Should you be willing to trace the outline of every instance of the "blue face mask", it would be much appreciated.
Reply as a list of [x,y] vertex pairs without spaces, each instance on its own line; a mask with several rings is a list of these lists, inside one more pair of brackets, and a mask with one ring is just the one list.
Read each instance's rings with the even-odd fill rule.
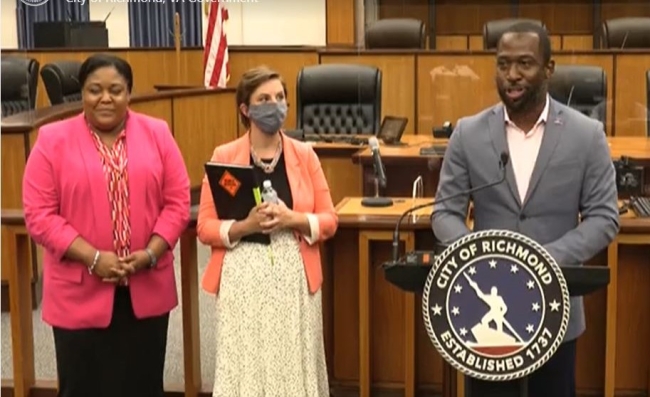
[[260,130],[266,134],[272,135],[277,133],[280,129],[285,121],[288,108],[286,102],[273,103],[271,102],[267,103],[255,104],[249,106],[249,110],[248,117]]

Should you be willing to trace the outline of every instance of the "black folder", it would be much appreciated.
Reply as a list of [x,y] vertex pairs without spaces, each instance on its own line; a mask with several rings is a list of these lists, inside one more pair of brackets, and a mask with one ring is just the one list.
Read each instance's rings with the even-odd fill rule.
[[[233,219],[237,221],[246,219],[251,209],[257,205],[256,194],[259,194],[260,184],[252,166],[248,165],[241,165],[207,162],[204,167],[206,172],[216,210],[220,219]],[[241,241],[257,242],[268,245],[270,242],[270,236],[260,233],[252,235],[246,236]]]

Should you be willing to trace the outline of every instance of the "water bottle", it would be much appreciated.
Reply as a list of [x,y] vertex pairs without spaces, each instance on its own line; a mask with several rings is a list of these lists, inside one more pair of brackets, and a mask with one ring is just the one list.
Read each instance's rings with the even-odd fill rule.
[[272,184],[270,180],[266,180],[263,182],[262,195],[263,202],[269,203],[273,203],[277,204],[279,201],[277,193],[272,186]]

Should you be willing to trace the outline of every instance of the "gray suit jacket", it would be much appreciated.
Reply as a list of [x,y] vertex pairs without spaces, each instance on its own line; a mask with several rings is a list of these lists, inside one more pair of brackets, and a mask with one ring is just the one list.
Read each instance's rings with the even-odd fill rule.
[[[474,230],[497,229],[512,230],[528,236],[544,246],[561,267],[581,265],[607,247],[619,231],[619,220],[615,171],[604,131],[601,123],[551,99],[549,114],[540,150],[524,202],[520,200],[511,163],[507,163],[505,183],[474,193],[472,197],[464,196],[437,204],[432,217],[433,232],[441,242],[448,244],[470,232],[465,223],[469,200],[474,202]],[[442,165],[436,199],[448,197],[462,191],[498,180],[502,174],[499,165],[500,154],[508,151],[503,105],[499,104],[476,115],[460,119],[450,139]],[[565,341],[577,338],[586,329],[582,298],[571,298],[570,319]]]

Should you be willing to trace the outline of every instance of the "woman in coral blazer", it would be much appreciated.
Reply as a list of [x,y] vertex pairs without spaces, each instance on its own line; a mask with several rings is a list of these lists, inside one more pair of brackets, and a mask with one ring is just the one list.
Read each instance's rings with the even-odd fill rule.
[[[217,295],[216,322],[216,364],[213,397],[329,397],[329,391],[323,341],[321,294],[322,272],[318,242],[330,238],[336,231],[338,223],[327,183],[318,158],[310,145],[289,138],[280,131],[287,112],[286,87],[277,73],[265,68],[258,68],[246,72],[239,83],[236,96],[243,124],[250,130],[241,138],[216,148],[211,161],[230,164],[253,165],[259,180],[270,180],[280,199],[278,204],[264,203],[252,209],[247,219],[239,220],[223,219],[214,204],[208,180],[203,183],[198,221],[198,239],[213,248],[211,258],[201,282],[206,291]],[[252,241],[251,235],[269,234],[272,244],[266,245]]]
[[120,58],[106,55],[93,55],[82,64],[78,79],[82,86],[83,114],[43,126],[27,161],[23,182],[23,204],[27,229],[34,240],[44,248],[43,320],[53,327],[60,397],[117,396],[163,396],[163,374],[169,314],[177,302],[172,250],[188,223],[190,211],[189,180],[182,156],[165,121],[129,111],[128,104],[133,80],[130,65]]

